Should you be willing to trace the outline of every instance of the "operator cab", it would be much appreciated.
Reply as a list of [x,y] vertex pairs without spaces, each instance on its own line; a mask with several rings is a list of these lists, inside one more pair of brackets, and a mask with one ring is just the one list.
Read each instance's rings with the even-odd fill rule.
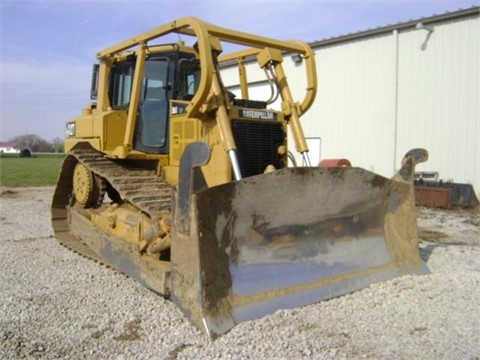
[[[200,61],[191,53],[183,52],[178,51],[151,53],[145,60],[142,86],[137,113],[133,144],[135,149],[146,153],[159,154],[169,154],[169,143],[168,139],[169,125],[169,100],[190,100],[197,90],[200,77]],[[112,66],[109,79],[109,99],[112,109],[128,111],[130,105],[136,62],[136,56],[132,54],[123,59],[118,61]],[[98,66],[95,65],[92,83],[98,79]],[[92,93],[92,100],[96,100],[96,94]]]

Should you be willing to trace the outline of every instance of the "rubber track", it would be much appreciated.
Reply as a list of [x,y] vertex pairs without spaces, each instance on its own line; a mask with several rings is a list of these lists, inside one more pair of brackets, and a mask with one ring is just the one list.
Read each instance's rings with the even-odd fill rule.
[[73,170],[76,163],[80,162],[93,172],[107,180],[110,184],[119,194],[122,200],[129,203],[152,218],[158,218],[170,215],[172,197],[171,193],[172,187],[157,176],[155,170],[151,170],[132,166],[127,161],[123,162],[105,158],[104,154],[91,149],[77,149],[69,152],[67,157],[62,167],[62,172],[59,178],[52,203],[52,223],[56,237],[64,246],[81,255],[110,266],[80,239],[76,238],[70,231],[67,217],[68,215],[67,209],[69,205],[71,194]]

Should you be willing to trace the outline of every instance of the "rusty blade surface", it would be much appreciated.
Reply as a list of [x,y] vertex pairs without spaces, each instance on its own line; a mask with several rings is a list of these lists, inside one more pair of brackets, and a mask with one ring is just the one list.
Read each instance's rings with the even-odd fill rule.
[[[208,189],[195,195],[191,205],[193,214],[190,240],[197,244],[189,249],[198,252],[198,263],[190,269],[199,269],[194,281],[200,281],[196,297],[197,305],[188,304],[188,312],[191,318],[200,318],[211,337],[226,331],[236,323],[262,316],[283,308],[291,308],[316,302],[355,291],[376,282],[392,278],[405,273],[422,272],[422,262],[419,256],[414,208],[412,217],[411,186],[406,183],[396,182],[359,168],[291,168]],[[182,267],[182,263],[173,265]]]

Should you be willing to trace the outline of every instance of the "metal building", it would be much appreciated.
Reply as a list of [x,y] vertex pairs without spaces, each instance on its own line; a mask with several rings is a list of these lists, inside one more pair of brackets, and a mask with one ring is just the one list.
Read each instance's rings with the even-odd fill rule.
[[[316,55],[319,87],[315,104],[301,120],[310,148],[310,157],[313,164],[324,158],[348,158],[354,166],[359,166],[389,177],[399,168],[402,157],[410,148],[423,147],[429,151],[430,157],[428,162],[417,167],[417,171],[438,172],[440,179],[472,184],[479,195],[480,187],[480,6],[443,14],[310,43]],[[262,70],[254,63],[247,65],[248,80],[256,86],[250,98],[266,99],[270,93]],[[288,80],[295,93],[303,94],[305,86],[301,59],[287,58],[283,65],[287,73],[294,73]],[[226,68],[221,71],[225,84],[235,93],[238,87],[238,74],[231,69]]]

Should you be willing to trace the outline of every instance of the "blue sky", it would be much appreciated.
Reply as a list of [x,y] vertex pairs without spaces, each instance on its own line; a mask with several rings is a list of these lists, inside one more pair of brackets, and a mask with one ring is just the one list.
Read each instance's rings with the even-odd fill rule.
[[194,16],[221,26],[281,39],[297,38],[312,41],[387,25],[479,5],[479,0],[383,1],[329,1],[307,0],[287,1],[205,0],[201,1],[127,0],[0,0],[0,140],[4,141],[18,135],[36,134],[49,141],[56,137],[64,137],[64,122],[77,116],[89,101],[89,90],[92,65],[97,51],[144,31],[183,16]]

